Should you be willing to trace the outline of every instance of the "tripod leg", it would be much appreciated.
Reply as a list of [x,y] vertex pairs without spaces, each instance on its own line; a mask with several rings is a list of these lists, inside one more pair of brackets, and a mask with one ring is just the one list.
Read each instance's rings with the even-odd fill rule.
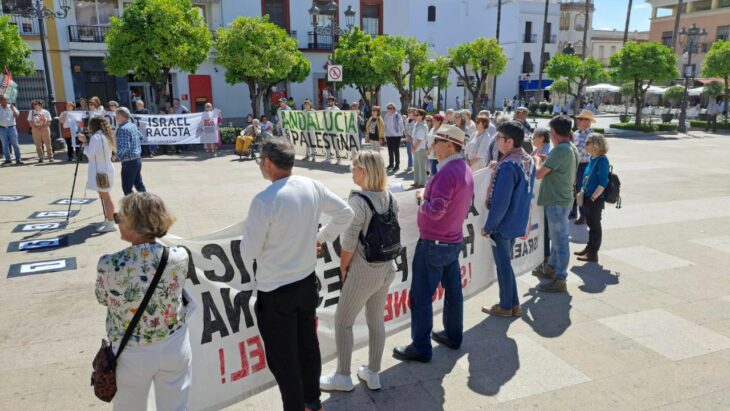
[[75,188],[80,159],[80,156],[77,156],[72,186],[67,213],[66,222],[68,223],[70,217],[70,213],[73,202],[73,199]]
[[106,215],[106,211],[104,198],[101,197],[101,195],[99,195],[102,206],[104,221],[106,222],[107,220]]

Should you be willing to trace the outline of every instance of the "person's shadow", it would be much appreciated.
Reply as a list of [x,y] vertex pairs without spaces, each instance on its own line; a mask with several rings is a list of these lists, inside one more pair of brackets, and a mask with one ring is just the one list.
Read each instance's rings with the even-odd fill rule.
[[[472,391],[487,396],[497,395],[503,385],[513,378],[519,368],[519,359],[516,341],[506,335],[509,327],[516,318],[505,318],[490,316],[483,321],[465,332],[462,346],[456,351],[440,345],[433,341],[433,355],[430,363],[400,362],[380,372],[382,390],[371,391],[364,388],[364,383],[356,384],[355,393],[334,393],[322,404],[325,410],[355,409],[355,405],[364,406],[362,394],[369,398],[365,403],[373,404],[379,409],[395,409],[402,408],[423,411],[444,409],[445,397],[444,378],[451,374],[459,374],[454,369],[463,357],[468,361],[468,380],[467,385]],[[392,355],[387,344],[384,356]],[[407,405],[402,401],[407,398]]]
[[539,292],[536,287],[532,287],[523,296],[529,298],[521,304],[522,310],[522,320],[532,327],[533,330],[542,337],[551,338],[555,338],[561,336],[571,325],[570,313],[572,296],[566,293],[553,293]]
[[579,286],[579,289],[587,293],[602,293],[606,289],[608,285],[615,285],[619,283],[619,273],[613,273],[602,266],[598,264],[588,263],[581,266],[575,266],[570,270],[583,280],[583,285]]

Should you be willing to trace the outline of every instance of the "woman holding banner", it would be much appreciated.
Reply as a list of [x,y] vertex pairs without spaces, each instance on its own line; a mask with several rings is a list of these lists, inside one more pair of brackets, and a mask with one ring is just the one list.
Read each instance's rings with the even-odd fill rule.
[[202,126],[201,141],[204,145],[207,153],[211,156],[217,156],[218,130],[218,120],[220,116],[219,110],[213,108],[212,103],[206,103],[203,110],[205,110],[202,114],[201,122]]
[[356,318],[364,306],[366,310],[366,318],[369,331],[369,361],[367,366],[360,366],[356,375],[373,391],[381,388],[379,374],[385,339],[385,331],[383,311],[389,287],[395,277],[395,268],[392,260],[381,262],[367,262],[363,243],[359,240],[361,233],[367,232],[373,215],[372,206],[377,213],[395,212],[397,222],[398,205],[393,195],[388,192],[384,160],[378,151],[360,151],[354,157],[351,168],[353,181],[363,191],[352,191],[348,202],[355,215],[347,230],[340,237],[341,244],[340,269],[343,285],[335,317],[335,333],[338,358],[338,365],[336,373],[320,377],[320,386],[321,390],[340,391],[352,391],[354,387],[350,373],[351,359],[353,348],[353,326]]

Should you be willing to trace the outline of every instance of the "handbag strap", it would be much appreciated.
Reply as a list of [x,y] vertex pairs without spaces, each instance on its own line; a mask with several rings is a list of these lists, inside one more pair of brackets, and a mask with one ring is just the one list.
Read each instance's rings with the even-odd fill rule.
[[163,246],[162,254],[156,270],[156,272],[144,297],[124,334],[115,357],[115,361],[122,352],[135,329],[145,310],[148,303],[155,291],[167,264],[169,252],[168,247]]

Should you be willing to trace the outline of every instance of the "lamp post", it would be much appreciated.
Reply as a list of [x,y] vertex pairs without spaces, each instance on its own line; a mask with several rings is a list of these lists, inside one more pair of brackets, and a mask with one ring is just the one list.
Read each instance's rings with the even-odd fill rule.
[[350,32],[354,26],[354,21],[356,13],[350,4],[344,13],[345,17],[345,21],[347,29],[341,29],[336,23],[336,19],[338,11],[338,4],[334,0],[330,0],[324,7],[324,13],[331,16],[330,22],[328,26],[319,26],[318,17],[322,12],[316,4],[316,1],[313,0],[311,8],[308,11],[312,19],[313,33],[316,35],[327,35],[331,36],[331,51],[330,64],[334,64],[335,60],[334,52],[336,43],[335,38],[341,34]]
[[684,79],[684,92],[682,98],[682,104],[679,118],[678,131],[681,132],[686,133],[687,129],[686,123],[686,119],[688,100],[688,95],[689,81],[695,77],[695,71],[691,64],[692,54],[698,44],[698,38],[708,35],[707,34],[706,30],[697,28],[695,23],[688,29],[683,27],[679,35],[683,40],[684,50],[687,55],[687,61],[684,67],[683,73]]
[[50,71],[47,53],[45,25],[44,20],[56,18],[63,19],[67,17],[70,7],[67,0],[59,0],[59,5],[60,11],[55,11],[44,6],[43,1],[39,0],[34,0],[29,7],[23,8],[18,8],[17,4],[17,0],[4,1],[9,10],[11,15],[20,16],[27,18],[37,18],[39,26],[39,32],[44,68],[44,72],[47,90],[47,102],[48,110],[56,123],[51,129],[58,133],[55,105],[55,98],[51,82]]

